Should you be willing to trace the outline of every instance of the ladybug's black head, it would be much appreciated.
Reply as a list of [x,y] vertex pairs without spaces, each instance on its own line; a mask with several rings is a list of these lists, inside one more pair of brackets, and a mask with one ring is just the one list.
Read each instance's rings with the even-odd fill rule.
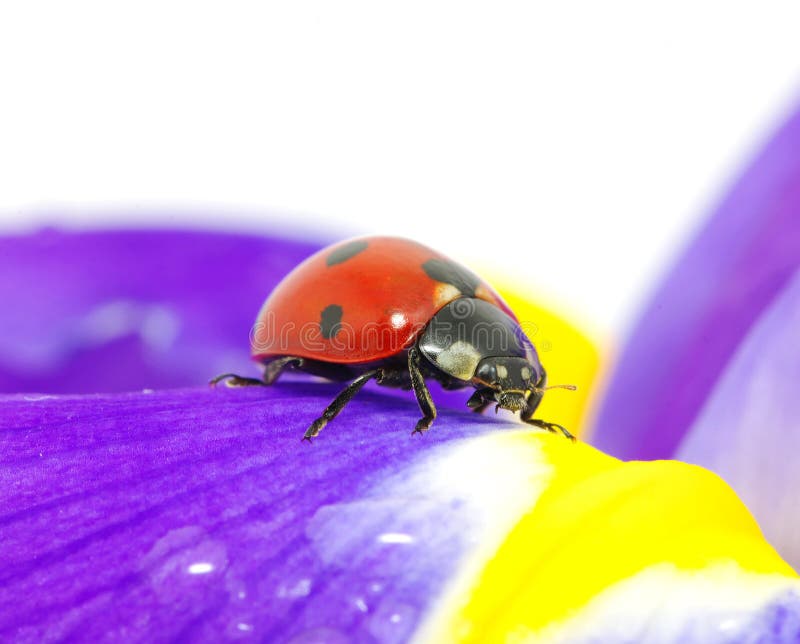
[[523,410],[528,404],[528,396],[535,383],[532,384],[532,378],[537,378],[537,374],[528,360],[520,357],[489,357],[483,359],[477,367],[473,381],[478,385],[493,390],[499,407],[513,411]]
[[532,344],[522,331],[518,322],[496,306],[480,299],[462,298],[453,301],[436,313],[417,342],[420,352],[436,367],[450,377],[475,386],[479,393],[469,404],[476,408],[490,400],[497,401],[497,407],[514,411],[532,411],[542,398],[537,388],[543,387],[544,371]]

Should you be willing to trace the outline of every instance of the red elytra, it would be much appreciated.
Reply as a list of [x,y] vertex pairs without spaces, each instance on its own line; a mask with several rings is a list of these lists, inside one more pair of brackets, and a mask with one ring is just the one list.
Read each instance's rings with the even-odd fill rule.
[[325,248],[303,262],[284,278],[269,296],[259,312],[251,339],[251,352],[254,359],[267,363],[278,356],[294,356],[327,362],[352,364],[375,362],[408,349],[425,326],[440,309],[454,300],[466,296],[484,300],[501,309],[512,318],[516,317],[499,295],[486,283],[469,270],[440,253],[414,241],[392,237],[362,237]]

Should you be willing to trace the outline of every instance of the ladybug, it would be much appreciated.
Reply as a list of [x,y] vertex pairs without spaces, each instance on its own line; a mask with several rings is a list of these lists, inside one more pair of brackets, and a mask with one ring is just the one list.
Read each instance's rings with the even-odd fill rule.
[[334,244],[314,254],[289,273],[267,298],[258,315],[251,337],[251,356],[263,366],[263,378],[257,379],[226,373],[211,380],[212,386],[225,379],[230,386],[272,385],[285,370],[296,370],[338,381],[350,381],[306,431],[303,438],[310,441],[331,421],[367,382],[374,379],[379,385],[413,389],[422,415],[412,433],[427,431],[437,415],[425,379],[436,379],[445,389],[476,388],[466,405],[478,413],[490,405],[520,413],[521,421],[554,432],[559,429],[569,440],[575,438],[562,426],[532,417],[547,388],[547,377],[534,347],[521,328],[520,323],[501,297],[474,273],[424,245],[406,239],[390,237],[363,237]]

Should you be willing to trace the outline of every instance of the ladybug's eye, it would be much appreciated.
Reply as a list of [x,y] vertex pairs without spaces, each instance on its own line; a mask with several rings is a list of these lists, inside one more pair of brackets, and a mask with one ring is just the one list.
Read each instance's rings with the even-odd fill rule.
[[490,362],[483,362],[479,367],[475,375],[479,380],[488,385],[493,386],[497,384],[498,376],[496,366]]

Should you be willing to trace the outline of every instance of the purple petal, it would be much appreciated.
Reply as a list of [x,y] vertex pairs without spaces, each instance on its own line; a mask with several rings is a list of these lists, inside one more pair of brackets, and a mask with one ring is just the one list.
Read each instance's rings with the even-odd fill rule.
[[281,278],[300,261],[318,249],[318,245],[276,238],[206,232],[136,231],[69,233],[47,230],[34,235],[0,238],[0,301],[4,302],[0,325],[0,391],[106,392],[200,384],[219,371],[250,369],[248,332],[264,299]]
[[800,263],[800,111],[787,122],[740,179],[688,250],[680,257],[667,278],[651,300],[624,349],[598,417],[594,444],[622,458],[669,458],[694,419],[729,360],[757,317],[787,282]]
[[409,474],[417,464],[472,437],[510,425],[466,412],[441,411],[437,429],[422,438],[409,436],[419,414],[413,401],[365,391],[311,446],[300,441],[304,428],[331,399],[338,385],[284,382],[271,388],[178,390],[169,392],[84,396],[8,396],[0,399],[0,450],[4,461],[0,483],[0,639],[30,641],[78,636],[85,640],[118,637],[128,640],[217,639],[250,634],[267,641],[304,635],[311,641],[348,641],[355,632],[383,641],[405,641],[436,594],[451,576],[466,548],[481,536],[463,478],[433,477],[426,491]]
[[[477,551],[490,558],[542,491],[537,485],[558,462],[547,462],[544,449],[533,454],[493,453],[495,436],[519,426],[465,412],[441,410],[435,429],[423,437],[409,436],[419,413],[409,393],[404,400],[367,390],[310,446],[298,440],[304,428],[331,398],[338,386],[303,380],[260,389],[189,389],[149,393],[66,396],[17,395],[0,397],[0,641],[33,642],[61,639],[147,641],[214,641],[252,637],[262,641],[323,642],[406,642],[431,616],[449,585],[472,566]],[[772,641],[790,641],[799,634],[796,580],[788,575],[750,573],[728,562],[731,591],[721,600],[694,602],[685,590],[723,589],[719,579],[705,579],[702,571],[675,571],[665,578],[678,606],[665,606],[664,586],[648,582],[665,567],[661,558],[619,585],[623,600],[627,587],[639,600],[614,602],[615,586],[584,614],[583,626],[596,622],[607,635],[633,619],[640,634],[666,624],[674,636],[663,641],[730,642],[726,623],[734,618],[736,634],[752,638],[777,633]],[[539,436],[549,447],[570,445],[562,437]],[[588,514],[601,517],[609,500],[602,496]],[[632,486],[623,484],[621,506],[632,500]],[[620,532],[626,539],[638,533],[633,526]],[[734,521],[733,538],[742,535]]]
[[800,397],[797,392],[800,381],[800,344],[797,339],[800,328],[800,271],[787,287],[756,323],[719,381],[703,411],[679,447],[678,458],[705,466],[717,472],[731,484],[755,516],[768,539],[794,568],[800,567],[800,472],[795,459],[800,452]]

